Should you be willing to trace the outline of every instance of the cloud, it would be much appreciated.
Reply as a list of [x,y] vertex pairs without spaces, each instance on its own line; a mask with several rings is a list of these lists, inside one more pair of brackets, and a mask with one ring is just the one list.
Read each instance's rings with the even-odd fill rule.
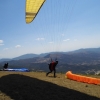
[[16,45],[15,48],[20,48],[22,46],[20,45]]
[[0,44],[4,43],[3,42],[3,40],[0,40]]
[[61,34],[63,36],[66,34]]
[[44,38],[38,38],[35,40],[39,41],[44,40]]
[[5,44],[2,43],[5,41],[1,40],[0,41],[0,46]]
[[0,44],[0,46],[1,46],[5,44]]
[[4,50],[8,50],[10,48],[4,48]]
[[74,41],[79,41],[76,39],[74,39]]
[[65,42],[70,40],[71,39],[66,39],[62,41],[66,41]]
[[49,42],[51,44],[54,42]]

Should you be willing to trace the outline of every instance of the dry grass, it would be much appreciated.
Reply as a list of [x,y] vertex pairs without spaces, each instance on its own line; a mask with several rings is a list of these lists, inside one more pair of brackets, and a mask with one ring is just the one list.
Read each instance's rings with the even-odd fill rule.
[[57,76],[56,78],[52,78],[53,74],[51,74],[47,77],[46,78],[46,73],[42,72],[43,73],[39,72],[6,72],[0,71],[0,100],[100,100],[100,86],[98,85],[89,84],[73,81],[65,78],[65,74],[56,74]]

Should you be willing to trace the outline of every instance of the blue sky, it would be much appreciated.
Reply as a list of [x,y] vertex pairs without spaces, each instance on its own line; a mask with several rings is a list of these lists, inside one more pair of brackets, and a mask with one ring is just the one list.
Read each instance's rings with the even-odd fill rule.
[[100,47],[100,0],[46,0],[46,1],[40,10],[33,22],[29,24],[26,24],[25,19],[25,5],[26,1],[24,0],[0,0],[0,58],[13,58],[24,54],[31,53],[39,54],[42,53],[56,51],[62,51],[67,52],[65,51],[70,51],[82,48],[96,48]]

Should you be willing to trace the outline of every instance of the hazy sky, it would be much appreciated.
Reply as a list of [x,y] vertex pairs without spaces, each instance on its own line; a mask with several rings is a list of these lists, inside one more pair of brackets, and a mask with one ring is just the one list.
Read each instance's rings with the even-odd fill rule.
[[24,0],[0,0],[0,58],[11,58],[19,56],[28,53],[33,53],[38,54],[47,52],[58,51],[70,51],[82,48],[96,48],[100,47],[100,0],[46,0],[46,1],[40,10],[33,22],[29,24],[26,24],[25,19],[25,5],[26,1]]

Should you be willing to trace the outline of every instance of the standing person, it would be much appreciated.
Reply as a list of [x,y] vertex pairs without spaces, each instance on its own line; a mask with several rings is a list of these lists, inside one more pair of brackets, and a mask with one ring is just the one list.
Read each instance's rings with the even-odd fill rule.
[[3,69],[7,69],[8,67],[8,63],[5,63],[3,67]]
[[47,73],[46,74],[47,77],[50,72],[51,74],[53,70],[54,72],[54,77],[57,77],[55,76],[56,72],[56,69],[55,68],[58,63],[58,61],[53,62],[53,60],[49,65],[48,63],[49,67],[49,70],[51,70]]

